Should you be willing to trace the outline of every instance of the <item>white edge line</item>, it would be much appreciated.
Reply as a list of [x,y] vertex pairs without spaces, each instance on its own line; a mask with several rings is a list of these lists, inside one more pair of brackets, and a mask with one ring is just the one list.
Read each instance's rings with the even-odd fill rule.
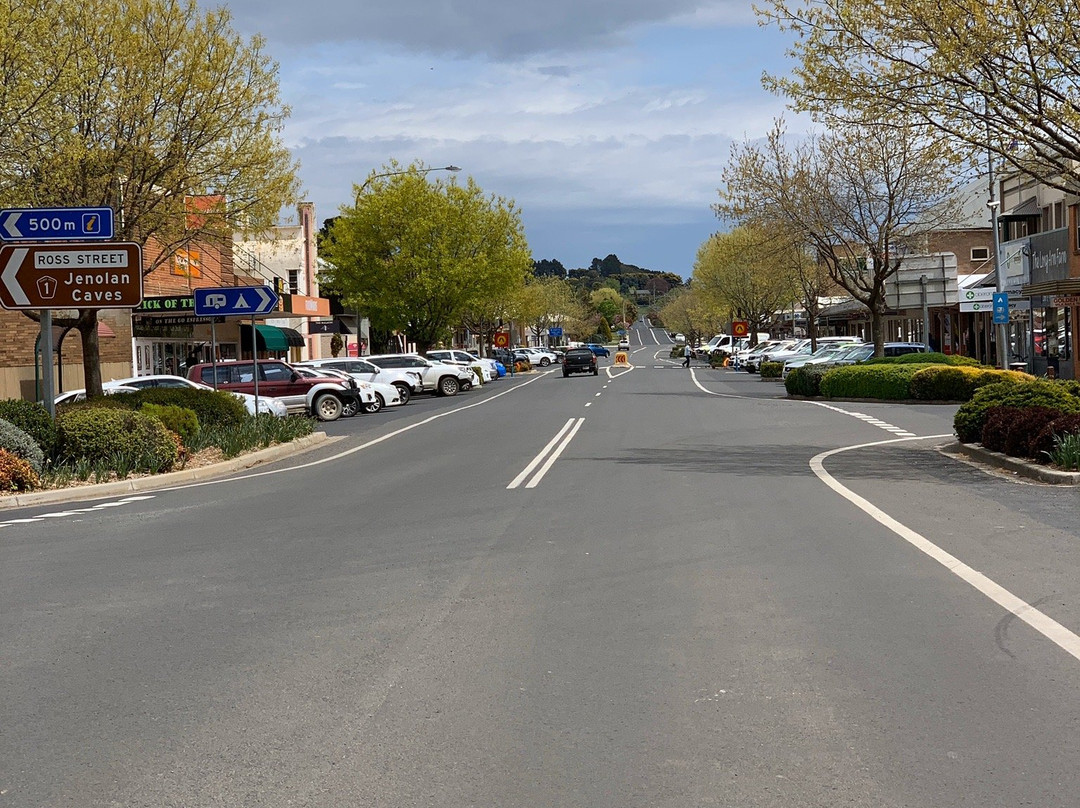
[[545,456],[558,442],[574,423],[574,419],[570,418],[549,442],[533,459],[506,487],[508,489],[513,489],[518,487],[521,483],[542,461]]
[[558,458],[583,424],[584,418],[578,418],[572,429],[569,432],[532,479],[526,484],[526,488],[535,488],[536,486]]
[[436,414],[395,430],[354,447],[324,458],[297,465],[198,482],[192,482],[166,488],[156,489],[156,492],[183,490],[191,488],[223,484],[302,470],[333,462],[362,451],[402,434],[442,418],[476,407],[484,405],[496,399],[514,392],[543,378],[550,373],[550,371],[482,400]]
[[[981,573],[975,570],[838,482],[824,468],[823,462],[833,455],[848,451],[912,440],[904,439],[880,441],[839,448],[824,452],[811,459],[810,466],[817,477],[833,490],[871,517],[937,562],[991,600],[1024,622],[1075,658],[1080,660],[1080,637],[1076,634]],[[951,433],[946,435],[923,436],[915,440],[938,439],[952,437]]]

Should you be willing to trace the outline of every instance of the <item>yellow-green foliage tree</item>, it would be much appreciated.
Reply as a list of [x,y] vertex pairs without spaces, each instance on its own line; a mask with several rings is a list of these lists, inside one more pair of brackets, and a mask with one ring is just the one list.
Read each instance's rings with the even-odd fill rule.
[[955,158],[945,139],[927,137],[925,131],[897,120],[882,123],[869,121],[856,126],[842,126],[792,145],[786,140],[783,125],[778,122],[763,143],[735,144],[723,175],[724,183],[715,210],[721,217],[747,224],[783,223],[787,237],[810,247],[824,264],[831,279],[870,311],[872,338],[879,356],[882,350],[886,282],[896,274],[910,245],[920,243],[926,235],[958,222]]
[[730,312],[733,318],[748,321],[750,334],[767,331],[775,313],[788,307],[795,297],[795,281],[789,265],[780,259],[778,239],[766,229],[746,224],[726,233],[713,234],[699,249],[695,260],[693,277],[694,287],[718,309]]
[[453,181],[428,180],[424,166],[415,163],[406,170],[392,163],[357,187],[355,205],[342,207],[320,248],[330,267],[321,274],[321,281],[337,292],[348,306],[365,309],[375,327],[405,332],[423,352],[439,341],[478,301],[509,298],[531,272],[532,262],[517,207],[511,201],[485,193],[471,178],[464,187]]
[[[215,238],[231,244],[231,233],[242,225],[255,231],[275,224],[280,209],[298,198],[297,167],[279,134],[289,111],[280,101],[276,65],[265,52],[262,38],[243,39],[233,30],[227,9],[200,10],[195,2],[176,0],[29,0],[5,4],[0,32],[0,203],[19,207],[96,206],[115,208],[115,240],[158,245],[162,262],[190,241]],[[91,395],[101,393],[97,309],[81,309],[75,318],[53,319],[57,325],[77,328],[83,342],[85,387]],[[212,198],[215,204],[190,217],[192,196]]]
[[660,310],[660,316],[666,330],[685,334],[690,343],[697,343],[705,336],[709,336],[722,330],[727,316],[693,284],[674,290],[665,296],[664,303]]
[[831,0],[827,2],[796,0],[767,0],[757,13],[797,35],[790,52],[797,64],[790,75],[766,77],[766,85],[790,97],[798,110],[809,111],[824,120],[916,120],[946,135],[955,151],[965,147],[983,159],[987,151],[1017,169],[1075,193],[1075,165],[1080,159],[1080,36],[1076,0],[944,0]]

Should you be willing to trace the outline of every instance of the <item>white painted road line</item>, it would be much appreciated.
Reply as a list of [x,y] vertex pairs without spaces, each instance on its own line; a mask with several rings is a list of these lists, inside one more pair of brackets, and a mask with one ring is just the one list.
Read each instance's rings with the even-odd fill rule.
[[[584,418],[571,418],[566,423],[533,460],[506,486],[507,490],[518,488],[527,477],[534,472],[541,463],[544,463],[525,487],[534,488],[550,468],[583,423]],[[548,461],[544,462],[546,456]]]
[[[810,467],[818,478],[833,490],[871,517],[967,583],[995,603],[1014,615],[1078,660],[1080,660],[1080,636],[1071,631],[995,582],[942,549],[920,534],[904,525],[868,501],[841,484],[824,469],[824,461],[835,454],[860,449],[903,442],[907,439],[874,442],[844,447],[824,452],[811,459]],[[947,434],[922,437],[918,440],[949,438],[954,436]]]

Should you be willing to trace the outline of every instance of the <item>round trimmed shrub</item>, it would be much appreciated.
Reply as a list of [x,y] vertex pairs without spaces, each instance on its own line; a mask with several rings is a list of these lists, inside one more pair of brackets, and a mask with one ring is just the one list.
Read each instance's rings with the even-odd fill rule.
[[0,449],[0,490],[18,492],[31,490],[41,485],[38,475],[26,460],[4,449]]
[[31,435],[16,425],[4,419],[0,419],[0,448],[26,461],[37,475],[41,473],[45,459],[42,449]]
[[779,362],[762,362],[759,368],[759,374],[761,378],[781,378],[783,370],[783,363]]
[[810,397],[816,397],[821,395],[821,382],[826,372],[831,369],[818,366],[806,366],[792,369],[785,380],[785,388],[789,395],[794,395]]
[[985,449],[997,452],[1004,452],[1008,434],[1023,414],[1023,408],[1004,406],[995,406],[987,410],[980,438],[980,442]]
[[1010,456],[1027,458],[1034,457],[1033,450],[1033,444],[1043,428],[1049,423],[1061,415],[1058,411],[1050,408],[1036,406],[1022,409],[1019,416],[1015,419],[1007,433],[1004,445],[1004,453]]
[[141,407],[139,412],[158,419],[171,431],[177,435],[185,445],[189,444],[195,436],[199,433],[200,425],[196,414],[193,410],[175,405],[165,405],[146,402]]
[[1070,393],[1064,385],[1050,380],[1035,379],[1023,382],[1002,381],[989,384],[976,390],[970,401],[961,405],[954,416],[954,429],[960,443],[971,443],[980,441],[988,409],[997,406],[1024,407],[1039,406],[1051,408],[1065,414],[1080,412],[1080,399]]
[[43,404],[22,399],[0,400],[0,418],[10,422],[31,436],[40,447],[47,457],[51,457],[55,449],[57,440],[57,429],[54,421]]
[[920,369],[912,376],[910,386],[911,397],[915,399],[945,401],[969,401],[976,390],[986,385],[1001,381],[1023,382],[1036,378],[1026,373],[975,366],[959,365],[930,365]]
[[173,434],[158,419],[134,411],[108,407],[100,408],[89,407],[67,410],[58,415],[59,443],[58,456],[65,461],[84,459],[94,462],[107,462],[118,455],[127,458],[140,470],[164,471],[172,468],[179,456],[178,446]]

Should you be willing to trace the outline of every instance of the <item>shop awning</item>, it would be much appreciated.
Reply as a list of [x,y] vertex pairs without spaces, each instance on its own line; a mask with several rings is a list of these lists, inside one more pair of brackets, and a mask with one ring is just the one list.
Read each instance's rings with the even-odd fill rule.
[[1024,285],[1019,292],[1023,296],[1066,296],[1080,294],[1080,278],[1066,278],[1046,281]]
[[1041,211],[1036,197],[1032,197],[1019,205],[1000,215],[999,220],[1036,218],[1041,216]]
[[958,276],[958,286],[960,290],[979,287],[986,278],[990,277],[994,273],[970,273],[968,274],[962,274]]
[[[291,328],[260,324],[255,324],[255,331],[257,338],[257,350],[268,352],[285,352],[291,347],[304,347],[306,342],[302,334]],[[242,327],[246,333],[250,335],[250,325]],[[244,347],[250,348],[250,336],[247,341],[248,345]]]

